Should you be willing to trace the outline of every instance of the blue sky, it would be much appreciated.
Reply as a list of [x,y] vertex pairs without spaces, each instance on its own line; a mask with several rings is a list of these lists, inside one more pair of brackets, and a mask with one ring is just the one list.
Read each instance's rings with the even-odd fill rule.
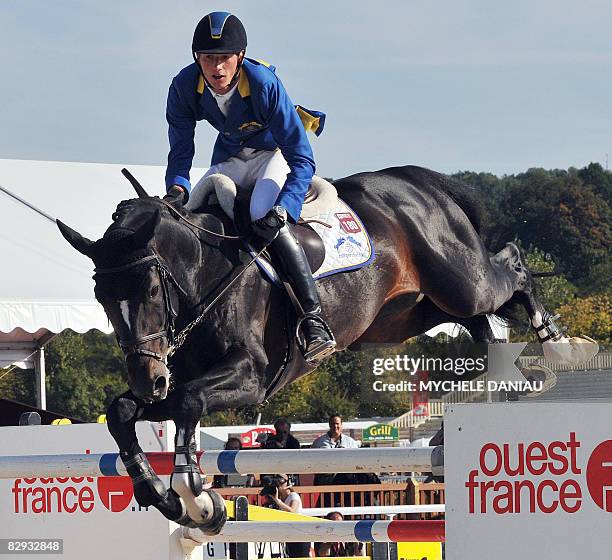
[[[190,61],[191,34],[196,23],[206,12],[217,9],[233,12],[244,21],[250,39],[247,55],[272,62],[294,102],[328,113],[325,133],[312,141],[319,174],[333,177],[411,163],[446,172],[469,170],[508,174],[524,171],[530,167],[565,168],[597,161],[605,165],[606,152],[612,154],[612,3],[607,0],[516,0],[512,2],[471,0],[366,2],[331,0],[302,3],[260,0],[205,2],[62,0],[1,0],[0,5],[0,158],[9,158],[164,165],[167,152],[165,101],[170,79]],[[195,166],[207,166],[215,136],[209,124],[198,125]]]

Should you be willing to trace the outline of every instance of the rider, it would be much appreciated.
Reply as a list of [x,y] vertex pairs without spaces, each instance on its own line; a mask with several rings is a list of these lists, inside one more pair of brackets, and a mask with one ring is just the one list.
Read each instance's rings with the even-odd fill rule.
[[269,245],[276,255],[302,309],[301,325],[305,338],[305,359],[316,362],[332,352],[336,344],[331,332],[320,317],[321,308],[317,291],[307,259],[292,230],[299,217],[306,192],[315,170],[312,150],[306,135],[305,126],[319,134],[323,128],[324,114],[293,105],[286,91],[274,72],[274,67],[245,57],[247,42],[246,31],[238,18],[226,12],[211,12],[199,22],[194,32],[192,51],[195,62],[180,71],[171,83],[167,103],[170,149],[166,174],[167,197],[180,203],[186,201],[191,188],[189,174],[195,150],[194,133],[197,120],[206,120],[219,131],[212,155],[211,167],[204,177],[217,173],[228,176],[239,186],[252,188],[250,207],[251,228],[258,246]]

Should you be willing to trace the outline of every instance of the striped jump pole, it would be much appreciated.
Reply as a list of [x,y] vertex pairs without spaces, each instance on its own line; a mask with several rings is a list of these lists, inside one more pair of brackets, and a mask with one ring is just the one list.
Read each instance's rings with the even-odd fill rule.
[[211,536],[205,535],[198,529],[183,528],[183,535],[199,543],[212,542],[379,542],[445,542],[445,521],[430,520],[388,521],[364,520],[358,521],[283,522],[227,521],[219,535]]
[[[198,462],[202,474],[241,474],[275,472],[302,473],[312,473],[407,472],[432,472],[436,475],[443,475],[443,447],[402,448],[327,449],[214,451],[198,452]],[[127,474],[118,453],[86,454],[7,456],[0,457],[0,479],[15,478],[123,476]],[[158,475],[170,475],[173,470],[174,453],[166,452],[146,453],[152,467]]]

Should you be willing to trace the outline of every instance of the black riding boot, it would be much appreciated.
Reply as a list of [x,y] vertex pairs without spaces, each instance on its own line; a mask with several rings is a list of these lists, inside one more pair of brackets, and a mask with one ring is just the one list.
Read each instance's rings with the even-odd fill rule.
[[321,310],[319,298],[310,267],[303,249],[295,237],[289,224],[285,224],[279,231],[278,235],[271,244],[271,248],[279,261],[285,276],[288,280],[302,309],[303,314],[298,323],[298,332],[300,327],[305,336],[304,358],[309,362],[317,362],[333,353],[336,343],[333,335],[326,324],[320,316]]

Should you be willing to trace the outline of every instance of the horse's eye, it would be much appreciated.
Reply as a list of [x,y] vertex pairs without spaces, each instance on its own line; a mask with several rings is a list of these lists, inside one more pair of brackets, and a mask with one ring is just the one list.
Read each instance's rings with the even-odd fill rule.
[[159,290],[159,285],[156,285],[152,287],[150,293],[150,297],[153,298],[158,294]]

